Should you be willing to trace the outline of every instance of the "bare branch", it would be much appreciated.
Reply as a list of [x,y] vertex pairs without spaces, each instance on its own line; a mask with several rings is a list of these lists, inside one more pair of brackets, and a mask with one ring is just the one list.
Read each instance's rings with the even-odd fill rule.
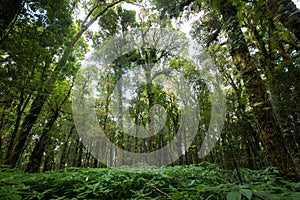
[[161,190],[154,185],[152,183],[150,186],[155,189],[155,190],[168,197],[169,195]]

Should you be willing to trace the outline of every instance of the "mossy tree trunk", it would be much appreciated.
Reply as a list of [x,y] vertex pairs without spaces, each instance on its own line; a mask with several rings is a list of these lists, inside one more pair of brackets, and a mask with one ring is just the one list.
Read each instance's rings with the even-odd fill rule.
[[242,78],[249,100],[251,106],[257,123],[260,130],[263,145],[267,153],[270,164],[277,167],[282,175],[285,175],[291,173],[296,174],[294,163],[288,151],[278,122],[273,112],[265,86],[258,70],[251,56],[239,23],[237,16],[237,9],[228,0],[222,0],[219,10],[225,22],[230,46],[230,53],[239,72]]

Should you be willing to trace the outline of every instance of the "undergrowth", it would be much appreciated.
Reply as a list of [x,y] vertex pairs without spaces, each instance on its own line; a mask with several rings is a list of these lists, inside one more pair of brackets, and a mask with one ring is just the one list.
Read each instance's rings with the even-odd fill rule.
[[84,199],[116,200],[121,199],[181,199],[209,199],[216,200],[220,199],[229,200],[253,199],[272,200],[281,200],[283,199],[300,200],[300,183],[296,183],[282,179],[277,174],[277,170],[271,167],[263,170],[258,170],[240,169],[242,185],[237,177],[236,171],[232,170],[225,170],[213,164],[205,163],[195,166],[177,166],[173,167],[151,168],[143,165],[133,168],[124,168],[120,169],[108,168],[104,169],[84,168],[72,168],[62,171],[58,171],[32,174],[13,169],[3,168],[0,169],[0,200],[7,200],[32,199],[67,199],[71,200]]

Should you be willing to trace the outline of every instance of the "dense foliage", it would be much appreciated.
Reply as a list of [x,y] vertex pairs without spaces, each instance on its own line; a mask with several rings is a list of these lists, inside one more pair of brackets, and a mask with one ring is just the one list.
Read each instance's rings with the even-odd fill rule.
[[[300,161],[300,53],[299,29],[300,11],[292,0],[129,0],[0,0],[0,166],[6,166],[0,169],[0,199],[131,199],[226,199],[299,199]],[[176,146],[179,156],[164,168],[152,168],[141,166],[130,173],[107,167],[135,164],[135,160],[123,152],[148,153],[161,149],[174,141],[180,129],[186,134],[177,140]],[[89,107],[96,115],[95,120],[111,144],[108,148],[97,140],[97,129],[89,129],[85,134],[94,136],[90,141],[85,141],[76,125],[72,99],[78,91],[81,96],[80,106],[88,107],[84,98],[92,97],[93,105]],[[201,48],[210,59],[199,66],[186,55],[189,37],[197,42],[197,50]],[[173,83],[180,82],[181,74],[191,91],[185,99],[175,95],[183,89],[171,84],[165,87],[155,81],[167,80]],[[142,68],[145,83],[136,88],[133,95],[129,95],[127,86],[133,84],[136,77],[130,76],[122,77]],[[182,107],[189,99],[193,100],[193,108],[197,108],[195,117],[183,119]],[[154,154],[144,159],[145,163],[152,163],[157,160],[172,159],[170,155]],[[213,149],[201,147],[206,138],[213,138],[218,140]],[[217,93],[221,94],[227,109],[224,115],[219,111]],[[137,43],[135,49],[125,52],[121,44]],[[213,116],[225,120],[216,128],[211,125]],[[188,23],[191,29],[188,35],[178,28]],[[197,131],[190,145],[187,141],[191,129]],[[84,64],[87,58],[106,66],[99,69],[95,63]],[[215,138],[207,133],[211,130],[219,130],[221,135]],[[97,90],[93,94],[89,89],[89,83],[97,83]],[[91,123],[82,113],[82,124]],[[198,62],[205,56],[196,50]],[[152,31],[151,39],[147,41],[147,34]],[[109,62],[110,57],[116,57],[115,61]],[[46,172],[38,174],[29,174],[35,172]],[[76,87],[79,81],[82,87]],[[207,152],[205,157],[199,154]],[[139,174],[135,170],[145,171]],[[146,132],[148,137],[141,137]]]
[[1,169],[0,182],[0,198],[4,200],[32,199],[120,199],[215,199],[237,200],[241,199],[282,200],[295,200],[300,198],[300,183],[290,182],[278,177],[278,171],[271,167],[260,170],[241,169],[240,172],[243,181],[241,185],[235,171],[225,170],[215,165],[207,163],[202,163],[198,165],[180,166],[157,168],[153,168],[146,166],[141,166],[133,168],[110,169],[112,168],[99,169],[85,168],[87,169],[70,168],[63,171],[53,172],[47,172],[39,174],[31,174],[5,168]]

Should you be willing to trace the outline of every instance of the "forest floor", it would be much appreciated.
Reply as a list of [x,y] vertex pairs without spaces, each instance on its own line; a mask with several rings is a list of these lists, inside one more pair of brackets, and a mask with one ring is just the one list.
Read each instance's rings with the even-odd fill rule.
[[25,173],[19,170],[4,168],[0,168],[0,200],[7,200],[30,199],[69,199],[73,200],[82,199],[98,199],[102,200],[121,199],[211,199],[225,199],[230,200],[251,199],[274,200],[291,199],[296,200],[300,200],[300,184],[280,178],[276,169],[271,167],[261,170],[239,169],[240,177],[239,179],[236,170],[226,170],[213,164],[205,163],[197,165],[153,168],[142,165],[134,168],[123,168],[119,169],[109,168],[71,168],[61,171],[57,171],[41,173]]

